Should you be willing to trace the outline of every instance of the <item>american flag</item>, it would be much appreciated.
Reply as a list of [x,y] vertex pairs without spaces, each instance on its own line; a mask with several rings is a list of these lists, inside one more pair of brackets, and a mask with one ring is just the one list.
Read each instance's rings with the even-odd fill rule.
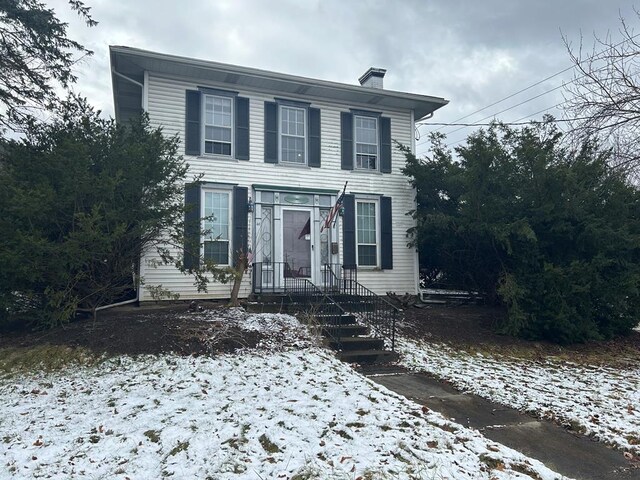
[[335,217],[339,211],[342,206],[343,201],[346,191],[347,183],[346,181],[342,192],[337,199],[337,200],[330,212],[321,228],[320,233],[325,229],[329,229],[332,223]]

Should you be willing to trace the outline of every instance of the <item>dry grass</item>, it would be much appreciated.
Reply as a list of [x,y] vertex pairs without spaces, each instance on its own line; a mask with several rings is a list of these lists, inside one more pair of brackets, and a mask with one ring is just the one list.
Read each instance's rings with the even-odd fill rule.
[[510,345],[500,344],[494,344],[486,342],[474,344],[444,342],[457,350],[472,354],[480,354],[490,356],[500,356],[523,360],[546,361],[561,361],[587,365],[599,365],[620,368],[636,368],[640,362],[640,350],[636,345],[626,343],[620,339],[616,341],[600,342],[593,342],[589,344],[568,346],[553,345],[546,343],[531,342],[526,344],[522,343],[515,343]]
[[5,347],[0,349],[0,375],[6,377],[18,373],[33,373],[39,371],[43,371],[47,372],[59,370],[71,365],[93,365],[104,359],[104,356],[97,356],[88,349],[77,347],[72,347],[61,345],[51,345],[46,344],[37,346],[23,347]]

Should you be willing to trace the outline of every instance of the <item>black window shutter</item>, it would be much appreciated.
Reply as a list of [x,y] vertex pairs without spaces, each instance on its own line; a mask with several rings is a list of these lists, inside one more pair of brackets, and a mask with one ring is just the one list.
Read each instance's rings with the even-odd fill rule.
[[386,117],[380,117],[380,169],[382,173],[391,173],[392,169],[391,156],[391,125],[390,118]]
[[237,264],[238,255],[242,253],[246,255],[248,250],[248,188],[236,186],[233,190],[233,222],[232,245],[232,251],[233,265]]
[[249,160],[249,98],[237,97],[235,99],[235,157],[239,160]]
[[273,102],[265,102],[265,128],[264,151],[264,161],[267,163],[278,163],[278,126],[277,103]]
[[313,167],[321,167],[321,122],[320,109],[314,108],[308,108],[309,120],[309,147],[308,166]]
[[348,112],[341,112],[341,168],[347,170],[353,170],[354,165],[353,154],[354,150],[353,137],[353,115]]
[[392,197],[382,196],[380,198],[380,215],[381,237],[381,269],[393,269],[393,257],[392,234]]
[[201,221],[200,186],[197,184],[187,184],[185,187],[185,200],[184,247],[183,263],[185,268],[189,270],[199,267],[201,238],[200,239],[201,227]]
[[354,267],[356,266],[356,232],[355,209],[355,199],[354,195],[345,195],[343,201],[344,214],[342,218],[343,230],[343,266],[347,268]]
[[186,121],[185,130],[185,155],[201,155],[201,95],[199,91],[187,90],[185,103],[186,107],[185,116]]

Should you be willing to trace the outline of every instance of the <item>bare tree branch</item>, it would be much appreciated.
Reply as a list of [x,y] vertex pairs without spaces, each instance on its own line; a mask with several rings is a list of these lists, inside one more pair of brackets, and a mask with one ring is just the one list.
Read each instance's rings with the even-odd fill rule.
[[[573,80],[565,85],[565,106],[574,118],[582,119],[572,123],[571,132],[578,143],[586,139],[597,139],[601,145],[610,148],[612,166],[626,171],[633,182],[640,183],[640,154],[637,147],[640,139],[640,34],[636,34],[626,19],[620,18],[621,25],[618,32],[621,38],[615,42],[610,33],[603,37],[595,37],[592,51],[584,52],[582,38],[577,48],[573,48],[565,36],[564,41],[570,57],[576,68]],[[640,14],[636,10],[636,17],[640,19]]]

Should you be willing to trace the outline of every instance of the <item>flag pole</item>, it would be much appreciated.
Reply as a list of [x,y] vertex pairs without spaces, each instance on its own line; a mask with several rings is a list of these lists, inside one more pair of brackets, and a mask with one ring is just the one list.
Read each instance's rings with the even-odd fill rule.
[[334,218],[336,218],[339,210],[342,206],[343,200],[346,193],[346,189],[349,181],[346,181],[342,192],[337,198],[336,203],[330,211],[328,216],[322,226],[320,232],[322,232],[333,224],[335,224]]

